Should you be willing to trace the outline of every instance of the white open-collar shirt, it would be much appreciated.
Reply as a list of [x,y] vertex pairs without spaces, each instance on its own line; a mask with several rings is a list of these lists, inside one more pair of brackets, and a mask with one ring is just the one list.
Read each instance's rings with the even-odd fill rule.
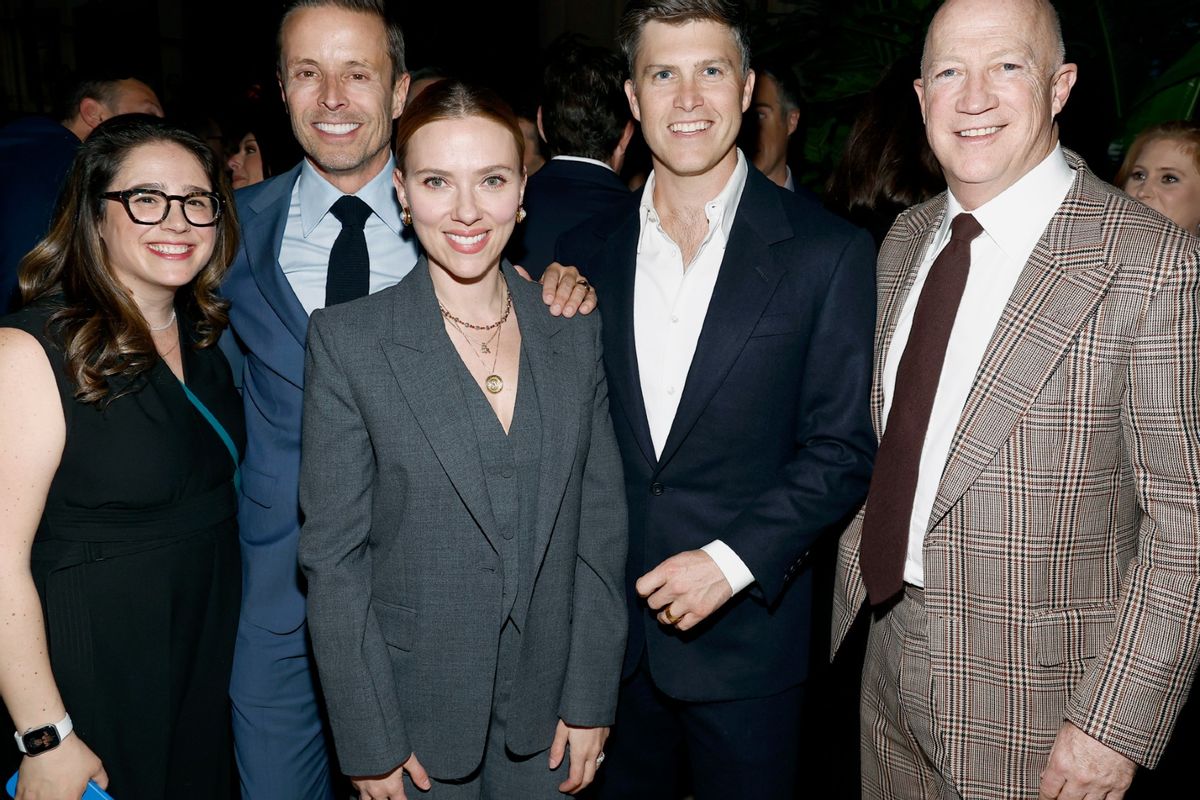
[[[923,547],[928,523],[957,425],[987,347],[1026,262],[1051,219],[1069,191],[1075,177],[1059,146],[1045,160],[993,199],[971,212],[984,230],[971,244],[971,267],[949,340],[922,450],[911,518],[903,581],[919,587],[924,587]],[[883,370],[883,419],[888,419],[899,363],[910,334],[916,305],[934,260],[949,241],[951,220],[965,209],[950,192],[945,217],[925,257],[900,312]]]
[[[639,211],[640,222],[634,290],[634,333],[641,388],[655,454],[660,456],[671,429],[723,260],[728,239],[748,174],[747,161],[739,149],[734,171],[721,191],[704,208],[709,228],[690,264],[684,264],[681,250],[663,228],[654,204],[655,173],[651,173],[644,186]],[[719,538],[702,548],[718,565],[736,594],[755,580],[741,558]]]

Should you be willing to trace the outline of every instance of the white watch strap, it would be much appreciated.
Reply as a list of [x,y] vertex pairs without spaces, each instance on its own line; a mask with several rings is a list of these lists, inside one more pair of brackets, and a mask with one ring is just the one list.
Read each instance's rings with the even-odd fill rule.
[[[56,729],[60,743],[73,731],[73,723],[69,714],[65,714],[63,719],[50,725]],[[14,732],[14,738],[16,742],[18,750],[23,754],[27,753],[23,739],[24,734],[18,732]],[[26,734],[32,731],[44,726],[36,726],[25,731]]]

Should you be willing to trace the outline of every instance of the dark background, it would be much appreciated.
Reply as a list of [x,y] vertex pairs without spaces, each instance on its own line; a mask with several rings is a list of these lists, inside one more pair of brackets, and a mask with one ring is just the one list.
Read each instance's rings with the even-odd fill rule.
[[[115,66],[143,78],[157,90],[171,117],[218,116],[253,86],[274,94],[274,35],[282,2],[267,0],[0,0],[0,124],[23,114],[53,111],[62,87],[90,65]],[[1064,144],[1081,152],[1101,176],[1111,176],[1129,133],[1150,121],[1195,114],[1195,93],[1200,92],[1200,3],[1189,0],[1059,0],[1070,59],[1080,64],[1080,79],[1062,119]],[[817,188],[835,164],[858,101],[894,59],[919,50],[923,31],[937,0],[748,0],[755,51],[789,70],[806,103],[800,134],[794,139],[794,162],[803,162],[800,179]],[[403,1],[389,4],[406,35],[409,69],[434,64],[494,86],[521,110],[535,108],[542,48],[563,32],[575,32],[601,44],[609,44],[624,0],[516,0],[512,2]],[[1192,81],[1176,88],[1174,101],[1158,107],[1146,100],[1163,74],[1184,62]]]

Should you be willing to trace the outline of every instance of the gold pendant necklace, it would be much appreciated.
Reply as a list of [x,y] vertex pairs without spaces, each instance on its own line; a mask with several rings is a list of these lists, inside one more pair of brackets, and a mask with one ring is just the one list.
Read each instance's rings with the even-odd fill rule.
[[[471,351],[479,362],[490,374],[484,380],[484,389],[496,396],[504,390],[504,380],[496,372],[496,366],[500,359],[500,336],[504,331],[504,324],[512,310],[512,296],[509,292],[509,285],[505,282],[504,287],[505,301],[504,316],[492,325],[473,325],[465,322],[448,312],[439,300],[438,305],[442,310],[442,317],[450,323],[467,344],[467,349]],[[479,353],[475,353],[476,346],[485,353],[491,353],[491,349],[487,347],[493,337],[487,337],[487,341],[478,345],[471,341],[463,327],[472,327],[476,330],[487,330],[496,329],[496,355],[492,355],[492,368],[487,370],[487,363]]]

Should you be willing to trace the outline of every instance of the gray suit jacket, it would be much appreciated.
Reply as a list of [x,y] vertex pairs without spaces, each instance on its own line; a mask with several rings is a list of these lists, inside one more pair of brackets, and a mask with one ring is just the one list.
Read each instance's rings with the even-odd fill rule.
[[[300,497],[304,516],[299,559],[308,581],[308,621],[341,766],[351,776],[389,772],[415,752],[431,775],[444,779],[467,776],[481,762],[492,702],[499,632],[503,623],[501,559],[477,443],[465,404],[458,355],[444,329],[424,257],[406,279],[388,290],[313,314],[308,338]],[[549,316],[537,286],[507,272],[543,419],[540,480],[534,541],[535,567],[517,674],[511,694],[506,746],[518,755],[548,749],[559,717],[575,726],[611,725],[627,625],[623,585],[627,521],[620,462],[610,420],[597,314],[568,320]]]

